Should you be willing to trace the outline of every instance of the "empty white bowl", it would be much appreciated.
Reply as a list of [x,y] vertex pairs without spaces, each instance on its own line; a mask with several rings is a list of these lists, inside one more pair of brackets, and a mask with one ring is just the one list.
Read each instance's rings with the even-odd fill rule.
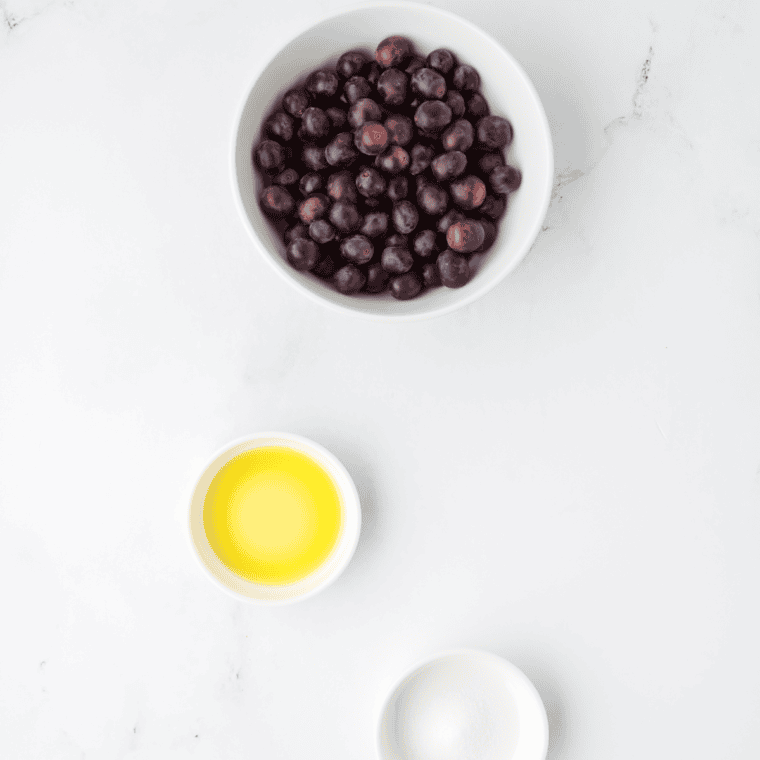
[[[287,604],[305,599],[322,590],[341,574],[354,554],[358,541],[361,523],[361,514],[359,496],[353,480],[343,465],[335,456],[318,444],[304,437],[289,433],[266,432],[254,434],[235,440],[216,453],[203,471],[192,492],[189,514],[189,534],[192,550],[205,574],[219,588],[242,600],[267,605]],[[243,452],[266,446],[275,446],[289,448],[307,455],[327,472],[340,493],[342,505],[342,526],[337,542],[326,560],[311,574],[296,582],[284,585],[259,584],[243,578],[224,565],[212,548],[205,531],[203,517],[204,500],[213,478],[226,463]]]
[[492,653],[465,649],[446,652],[415,667],[403,677],[382,708],[377,743],[377,753],[380,760],[544,760],[548,746],[548,721],[540,696],[531,682],[517,667]]
[[[511,55],[487,33],[449,11],[409,2],[377,2],[332,15],[293,38],[257,75],[242,105],[233,138],[232,171],[234,194],[245,225],[266,261],[293,286],[311,299],[339,311],[387,321],[414,320],[443,314],[469,303],[490,290],[518,265],[533,244],[548,208],[553,180],[553,152],[549,125],[539,97],[524,71]],[[500,222],[497,240],[486,254],[473,260],[476,269],[469,283],[460,288],[435,287],[408,301],[396,301],[390,294],[345,296],[313,274],[295,271],[286,261],[284,244],[259,208],[258,200],[261,184],[251,163],[252,146],[259,141],[262,123],[287,90],[312,70],[335,62],[344,51],[357,48],[373,52],[381,39],[396,33],[410,38],[419,52],[426,55],[435,48],[450,48],[462,61],[475,67],[481,75],[482,93],[489,103],[492,113],[507,117],[514,127],[514,139],[507,156],[522,172],[522,186],[510,196],[507,211]]]

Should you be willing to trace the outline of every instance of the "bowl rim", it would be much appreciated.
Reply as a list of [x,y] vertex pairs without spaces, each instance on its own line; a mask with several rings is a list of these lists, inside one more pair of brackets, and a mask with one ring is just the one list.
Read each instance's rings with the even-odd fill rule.
[[459,658],[478,659],[486,661],[493,667],[509,674],[510,679],[519,681],[526,689],[531,697],[531,702],[537,707],[541,725],[541,751],[534,760],[544,760],[548,751],[549,733],[548,718],[543,700],[535,686],[523,671],[510,661],[490,651],[476,648],[461,647],[444,650],[417,662],[406,670],[393,684],[382,701],[376,724],[375,748],[377,760],[392,760],[382,749],[383,727],[384,720],[392,699],[402,685],[417,672],[434,663],[441,660]]
[[[353,479],[343,464],[334,454],[318,443],[306,437],[297,434],[279,431],[261,431],[238,437],[217,449],[197,472],[188,491],[187,510],[184,514],[185,534],[190,550],[202,572],[215,586],[233,597],[237,600],[260,606],[282,606],[302,601],[318,593],[334,582],[341,575],[352,559],[358,545],[362,521],[360,497]],[[281,599],[259,599],[246,596],[229,587],[218,578],[205,563],[200,555],[193,535],[192,524],[192,511],[196,492],[202,478],[217,459],[231,450],[241,445],[267,439],[279,439],[293,442],[307,448],[311,448],[324,457],[343,479],[344,484],[336,484],[342,495],[346,513],[351,513],[356,528],[345,537],[346,547],[342,559],[336,564],[331,573],[315,586],[301,594]]]
[[[372,0],[371,2],[352,4],[304,24],[277,47],[256,70],[239,103],[233,123],[230,157],[230,174],[235,204],[244,226],[259,252],[273,270],[284,280],[312,301],[338,313],[358,316],[372,321],[391,323],[423,321],[452,312],[473,302],[494,288],[522,262],[535,243],[549,208],[554,180],[554,152],[551,130],[543,104],[531,80],[524,69],[509,51],[490,34],[476,24],[448,10],[411,0]],[[540,123],[547,139],[548,151],[543,203],[527,238],[528,242],[517,257],[494,276],[484,279],[482,284],[465,296],[448,304],[413,314],[373,313],[346,305],[339,304],[312,291],[276,264],[266,246],[256,233],[249,219],[244,205],[237,175],[237,139],[242,119],[250,94],[261,76],[285,47],[315,26],[354,12],[375,8],[411,8],[447,18],[465,26],[486,39],[503,53],[523,80],[527,90],[534,102]]]

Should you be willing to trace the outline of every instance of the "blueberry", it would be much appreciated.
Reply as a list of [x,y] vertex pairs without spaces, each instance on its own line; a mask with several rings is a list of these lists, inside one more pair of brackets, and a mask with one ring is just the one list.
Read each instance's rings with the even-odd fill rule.
[[382,170],[391,174],[396,174],[407,169],[410,164],[410,157],[406,150],[400,146],[396,145],[389,147],[387,151],[376,158],[375,165]]
[[465,119],[459,119],[452,124],[443,134],[441,139],[445,151],[458,150],[464,152],[468,150],[472,147],[474,140],[474,129],[472,123]]
[[389,221],[388,213],[383,212],[371,212],[364,217],[364,222],[360,230],[361,233],[371,238],[383,235],[387,232]]
[[355,232],[361,227],[362,222],[362,218],[356,206],[350,203],[343,201],[339,201],[334,203],[329,212],[329,220],[338,231],[344,234]]
[[360,194],[368,198],[381,195],[386,190],[386,181],[375,168],[365,167],[357,176],[355,182],[357,188]]
[[357,151],[355,150],[353,136],[351,132],[341,132],[325,147],[325,158],[328,164],[335,166],[346,166],[352,163],[357,156]]
[[485,252],[492,246],[496,239],[497,235],[497,228],[495,224],[489,220],[481,219],[480,223],[484,230],[484,241],[478,249],[478,252]]
[[281,144],[272,140],[264,140],[254,149],[254,158],[256,163],[262,171],[269,173],[277,172],[282,166],[285,160],[285,152]]
[[413,91],[425,99],[442,99],[446,96],[447,90],[446,82],[443,76],[437,71],[431,68],[422,68],[413,74],[411,81],[411,86]]
[[399,246],[388,246],[382,252],[380,261],[384,269],[391,273],[399,274],[407,272],[412,268],[414,261],[411,253],[406,248]]
[[305,271],[313,269],[316,265],[320,257],[319,249],[317,245],[314,241],[307,238],[297,238],[288,245],[286,251],[287,258],[290,264],[296,269],[300,271]]
[[360,99],[368,97],[372,90],[370,85],[366,78],[359,76],[354,76],[345,83],[344,88],[344,92],[347,102],[352,105]]
[[354,131],[354,143],[358,150],[366,155],[376,156],[383,152],[387,147],[389,143],[389,135],[384,125],[377,122],[366,122]]
[[429,166],[435,154],[434,150],[427,146],[418,143],[414,145],[411,151],[411,157],[412,161],[409,172],[413,175],[419,175]]
[[295,201],[287,190],[281,186],[277,185],[271,185],[263,190],[260,196],[260,205],[264,213],[272,217],[281,217],[289,215],[294,209],[295,205]]
[[412,272],[408,272],[397,277],[392,278],[390,286],[391,293],[397,300],[407,300],[413,298],[421,292],[422,288],[422,283],[417,275]]
[[361,290],[367,280],[365,276],[354,264],[347,264],[335,272],[333,278],[333,282],[337,290],[344,294],[350,295]]
[[446,239],[450,249],[458,253],[471,253],[478,249],[483,243],[485,239],[485,231],[483,225],[478,221],[470,219],[466,219],[463,221],[454,223],[448,229],[446,235]]
[[458,209],[452,208],[438,220],[437,230],[445,235],[452,224],[463,221],[466,219],[464,214],[460,211]]
[[452,78],[452,83],[454,88],[461,91],[470,91],[474,92],[478,90],[480,85],[480,78],[477,71],[473,67],[466,64],[462,64],[455,69]]
[[412,120],[407,117],[399,115],[392,115],[385,120],[384,124],[389,135],[390,142],[397,145],[406,146],[411,140],[414,134],[414,129]]
[[349,261],[355,264],[360,265],[368,263],[372,258],[374,254],[374,247],[369,238],[361,234],[357,234],[346,238],[341,243],[340,248],[342,256]]
[[288,168],[273,178],[273,183],[285,186],[294,185],[300,180],[297,171],[292,168]]
[[409,40],[400,36],[394,35],[382,40],[377,47],[375,54],[375,58],[378,64],[384,68],[400,65],[407,58],[412,54],[412,46]]
[[318,219],[309,225],[309,236],[318,243],[323,244],[327,243],[336,238],[335,230],[330,223],[323,219]]
[[274,139],[278,139],[283,142],[288,142],[293,138],[294,132],[294,126],[293,119],[283,111],[278,111],[269,118],[265,124],[265,130],[268,135]]
[[446,152],[434,158],[431,163],[431,170],[437,180],[442,182],[450,180],[461,175],[465,170],[467,166],[467,158],[463,152],[457,150]]
[[512,128],[510,123],[505,118],[498,116],[493,115],[486,116],[479,120],[477,126],[477,136],[479,145],[489,150],[502,149],[511,143],[512,139]]
[[414,120],[417,126],[422,130],[432,133],[436,133],[445,127],[451,122],[452,116],[452,111],[446,104],[438,100],[426,100],[417,109],[415,113]]
[[478,167],[485,175],[489,175],[492,170],[498,166],[504,166],[506,162],[502,153],[498,152],[493,153],[489,152],[482,155],[478,162]]
[[315,172],[311,172],[302,176],[299,185],[300,192],[305,196],[307,196],[317,192],[323,188],[323,180],[321,176]]
[[309,138],[318,139],[328,135],[331,127],[330,121],[325,111],[320,108],[312,106],[306,109],[302,117],[302,124],[303,136],[308,140]]
[[303,149],[301,157],[302,161],[307,167],[313,171],[320,171],[328,167],[325,157],[324,148],[314,145],[306,145]]
[[407,90],[407,76],[401,71],[395,68],[391,68],[384,71],[380,76],[377,85],[377,90],[386,106],[397,106],[402,104],[406,98]]
[[435,231],[430,229],[426,229],[417,233],[414,238],[413,249],[415,254],[423,258],[429,257],[436,253],[438,248],[437,243],[437,236]]
[[405,234],[411,233],[417,225],[419,220],[419,214],[416,207],[409,200],[404,200],[394,204],[391,216],[394,228],[400,233]]
[[389,181],[386,193],[390,200],[394,202],[400,201],[407,197],[408,193],[408,180],[406,176],[395,176]]
[[298,205],[298,215],[301,221],[307,225],[311,224],[314,220],[322,218],[327,214],[330,204],[329,198],[323,194],[317,193],[301,201]]
[[429,288],[441,285],[441,279],[437,264],[434,262],[429,262],[422,265],[421,272],[424,285]]
[[308,228],[303,223],[299,222],[287,229],[284,234],[284,239],[287,244],[298,238],[308,238]]
[[347,80],[358,74],[366,67],[370,60],[368,56],[360,51],[348,51],[340,56],[336,66],[337,72]]
[[429,67],[445,75],[449,73],[454,68],[456,61],[453,53],[446,49],[436,49],[429,54],[427,58],[427,63]]
[[344,170],[330,175],[327,181],[327,194],[335,201],[347,201],[353,203],[357,202],[357,191],[353,176],[350,172]]
[[368,122],[377,122],[381,120],[383,114],[380,106],[373,100],[369,98],[362,98],[354,103],[349,110],[348,115],[348,123],[354,130]]
[[369,293],[379,293],[385,290],[390,279],[390,275],[382,266],[378,261],[369,265],[367,269],[365,291]]
[[326,110],[326,113],[331,123],[331,126],[335,129],[339,129],[344,126],[347,120],[347,113],[342,109],[335,107],[331,107]]
[[457,90],[449,90],[445,101],[451,110],[454,118],[460,118],[465,114],[466,108],[464,97]]
[[506,209],[506,198],[488,195],[479,209],[480,213],[489,217],[495,221],[502,217]]
[[469,280],[470,274],[470,270],[469,263],[467,258],[447,249],[438,256],[436,263],[442,284],[447,287],[453,288],[463,286]]
[[489,112],[488,103],[482,95],[478,93],[474,93],[467,102],[467,113],[475,118],[487,116]]
[[508,166],[500,166],[493,169],[489,176],[489,181],[494,192],[501,195],[505,195],[518,189],[521,183],[521,172],[515,167],[507,165]]
[[448,196],[445,190],[438,185],[430,183],[426,183],[417,190],[417,201],[421,209],[428,214],[435,216],[441,216],[445,211],[448,204]]
[[309,105],[309,95],[303,89],[292,89],[287,92],[283,98],[282,103],[283,108],[287,113],[296,118],[301,118],[304,112]]
[[308,78],[306,84],[306,90],[316,99],[326,100],[333,97],[337,92],[339,85],[339,80],[336,72],[325,70],[318,70],[311,73]]
[[455,203],[465,210],[471,210],[481,206],[486,197],[487,191],[486,186],[482,179],[473,175],[469,175],[450,183],[450,189],[451,197]]

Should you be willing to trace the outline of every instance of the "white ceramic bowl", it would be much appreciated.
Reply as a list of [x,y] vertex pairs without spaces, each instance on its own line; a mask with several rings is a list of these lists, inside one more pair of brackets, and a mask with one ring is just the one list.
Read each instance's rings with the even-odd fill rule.
[[548,746],[548,721],[540,696],[531,682],[517,667],[492,653],[463,649],[446,652],[416,666],[403,677],[382,707],[377,742],[377,753],[380,760],[544,760]]
[[[357,490],[348,472],[337,458],[318,444],[306,438],[288,433],[267,432],[250,435],[233,441],[215,454],[196,483],[190,500],[189,521],[189,535],[192,549],[202,569],[215,585],[239,599],[256,603],[272,605],[292,603],[312,596],[334,581],[347,566],[357,546],[361,522],[360,502]],[[324,563],[307,577],[295,583],[284,585],[270,585],[258,584],[240,577],[224,565],[214,552],[206,535],[203,522],[203,507],[206,494],[213,478],[226,463],[239,454],[262,446],[281,446],[304,453],[318,463],[332,478],[340,493],[343,507],[343,525],[336,545]]]
[[[488,291],[517,266],[533,244],[549,206],[553,177],[553,152],[549,127],[540,99],[526,74],[512,56],[487,33],[462,18],[443,10],[410,2],[377,2],[354,9],[342,11],[307,29],[287,43],[257,75],[241,107],[233,141],[232,170],[235,197],[244,222],[265,259],[286,280],[311,299],[340,311],[387,321],[413,320],[443,314],[471,302]],[[463,61],[480,71],[483,93],[493,113],[507,117],[514,127],[514,138],[507,160],[522,170],[522,185],[510,198],[507,212],[500,222],[497,241],[478,263],[471,281],[460,289],[434,288],[409,301],[396,301],[390,294],[346,296],[310,273],[297,272],[286,261],[283,243],[258,207],[260,184],[251,162],[252,145],[259,141],[262,122],[289,87],[313,69],[334,63],[344,51],[358,48],[373,51],[380,41],[393,33],[409,37],[419,52],[426,55],[435,48],[448,47]]]

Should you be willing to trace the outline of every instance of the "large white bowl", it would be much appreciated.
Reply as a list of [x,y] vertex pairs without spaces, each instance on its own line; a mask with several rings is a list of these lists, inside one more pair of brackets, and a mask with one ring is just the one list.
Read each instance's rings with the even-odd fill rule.
[[377,753],[380,760],[544,760],[548,746],[548,720],[540,696],[531,682],[516,666],[490,652],[462,649],[443,653],[415,667],[404,676],[386,701],[381,711],[377,742]]
[[[443,314],[471,302],[488,291],[517,266],[533,244],[548,208],[553,180],[553,154],[550,130],[540,99],[523,69],[505,49],[483,30],[450,12],[420,4],[396,1],[375,3],[340,12],[303,31],[285,45],[257,75],[240,110],[233,141],[232,166],[234,193],[244,223],[265,259],[286,280],[311,299],[340,311],[387,321],[414,320]],[[508,209],[500,224],[498,236],[492,248],[481,257],[472,279],[462,289],[434,288],[409,301],[396,301],[390,294],[345,296],[312,274],[295,271],[287,262],[283,243],[257,205],[261,185],[251,162],[252,145],[259,140],[262,123],[288,88],[310,71],[336,61],[344,51],[357,48],[372,51],[382,39],[394,33],[409,37],[422,55],[441,47],[449,48],[463,61],[475,67],[481,75],[482,91],[494,114],[504,115],[513,124],[514,136],[507,160],[522,170],[522,185],[509,199]]]

